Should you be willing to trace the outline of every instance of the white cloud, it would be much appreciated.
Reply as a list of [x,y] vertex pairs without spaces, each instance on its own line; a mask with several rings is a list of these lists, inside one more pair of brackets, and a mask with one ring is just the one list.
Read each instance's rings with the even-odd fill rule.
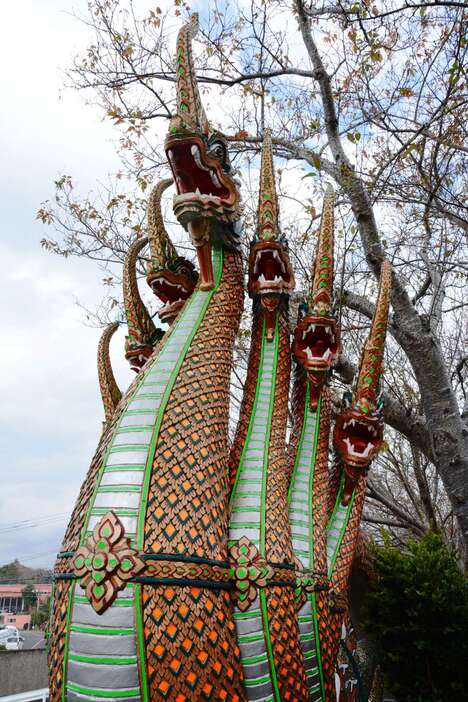
[[[34,566],[50,565],[97,443],[103,414],[98,390],[96,352],[100,331],[83,326],[83,314],[76,304],[77,299],[90,307],[101,294],[99,271],[87,261],[58,259],[42,251],[39,242],[46,232],[34,215],[41,201],[53,193],[53,181],[59,172],[73,173],[83,190],[91,188],[96,180],[119,167],[110,139],[114,136],[111,125],[101,122],[96,110],[85,106],[81,97],[67,90],[59,100],[63,77],[59,68],[68,65],[72,55],[85,41],[86,31],[69,15],[71,3],[57,0],[26,1],[22,3],[8,3],[2,8],[4,24],[10,29],[2,39],[2,109],[0,116],[2,139],[0,259],[3,265],[0,280],[0,384],[2,400],[0,406],[2,464],[0,471],[0,565],[17,556]],[[124,390],[131,376],[123,355],[123,330],[113,338],[112,354],[116,373]],[[39,526],[5,532],[6,525],[26,519],[36,520]],[[81,0],[74,8],[85,12],[87,3]]]

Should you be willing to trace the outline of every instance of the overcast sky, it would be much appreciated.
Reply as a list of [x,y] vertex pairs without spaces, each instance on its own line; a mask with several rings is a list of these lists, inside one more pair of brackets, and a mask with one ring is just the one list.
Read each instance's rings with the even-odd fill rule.
[[[40,238],[53,234],[34,218],[40,202],[54,195],[53,180],[61,173],[72,174],[81,192],[87,192],[98,179],[119,168],[111,140],[115,136],[110,125],[102,122],[95,109],[84,105],[83,97],[67,90],[61,97],[62,71],[75,53],[86,44],[86,30],[69,14],[71,9],[86,10],[85,0],[26,0],[2,5],[3,33],[1,48],[2,98],[0,110],[1,160],[0,181],[1,217],[0,257],[2,267],[0,281],[1,338],[0,349],[0,439],[1,457],[0,504],[0,566],[16,557],[32,567],[52,565],[68,519],[98,439],[102,418],[95,357],[100,331],[86,327],[77,300],[91,307],[101,293],[99,269],[85,260],[59,258],[40,250]],[[113,342],[115,371],[122,389],[128,386],[130,372],[123,357],[123,332],[118,332]]]
[[[102,296],[101,273],[93,262],[72,258],[66,260],[41,250],[40,240],[55,233],[34,218],[40,203],[54,195],[53,181],[61,174],[70,174],[79,193],[86,194],[109,174],[118,171],[120,166],[112,140],[119,136],[95,108],[85,105],[83,96],[66,89],[63,93],[64,71],[75,54],[82,52],[90,40],[89,30],[70,13],[86,14],[87,0],[25,0],[2,7],[5,31],[1,44],[2,103],[0,109],[1,160],[0,181],[1,216],[0,259],[2,266],[0,281],[1,342],[0,347],[0,447],[2,454],[0,481],[0,566],[17,557],[22,563],[35,567],[52,565],[69,517],[99,437],[103,414],[97,381],[96,352],[100,331],[86,326],[78,301],[91,309]],[[114,372],[123,391],[132,378],[123,354],[124,330],[117,331],[111,347]],[[309,181],[303,181],[301,169],[293,177],[291,165],[282,164],[294,188],[306,194]],[[210,100],[209,113],[217,109],[220,123],[229,103]],[[137,9],[154,4],[149,0],[138,0]],[[191,6],[203,12],[204,3],[192,2]],[[246,173],[257,183],[256,168]],[[164,8],[170,0],[157,3]]]
[[[82,52],[94,37],[72,14],[87,15],[87,0],[25,0],[2,7],[5,31],[0,50],[1,64],[2,103],[0,109],[1,160],[0,181],[1,218],[0,257],[2,272],[0,283],[1,342],[0,347],[0,447],[2,455],[0,478],[0,566],[16,558],[30,567],[52,567],[64,531],[99,438],[103,414],[97,379],[96,354],[100,331],[86,326],[83,312],[76,301],[92,309],[102,296],[102,273],[90,260],[58,257],[41,250],[40,239],[56,235],[35,218],[41,202],[54,196],[54,179],[63,174],[70,174],[78,192],[85,194],[121,167],[112,142],[120,136],[96,108],[85,104],[84,96],[63,88],[65,71],[74,55]],[[111,351],[114,371],[121,389],[125,391],[133,376],[123,355],[124,329],[113,336]],[[139,12],[155,4],[150,0],[138,0],[135,6]],[[203,12],[204,4],[194,0],[190,6]],[[158,0],[161,7],[172,5],[172,0]]]

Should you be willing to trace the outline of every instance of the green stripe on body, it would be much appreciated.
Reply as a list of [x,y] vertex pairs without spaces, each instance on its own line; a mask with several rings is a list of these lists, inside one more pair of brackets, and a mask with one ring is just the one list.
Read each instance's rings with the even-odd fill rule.
[[212,246],[211,252],[212,254],[213,272],[215,284],[212,290],[207,293],[198,290],[190,299],[194,299],[194,295],[200,295],[205,294],[206,298],[202,306],[192,329],[181,351],[169,380],[163,397],[159,409],[150,445],[145,477],[142,488],[142,499],[140,505],[140,513],[138,522],[137,541],[137,547],[141,550],[143,547],[144,533],[143,535],[144,516],[146,512],[147,499],[153,459],[156,446],[159,436],[159,432],[166,406],[174,384],[188,349],[205,315],[207,307],[213,294],[218,288],[222,277],[223,263],[223,250],[219,245],[216,247]]
[[275,663],[273,653],[270,636],[266,596],[264,589],[261,589],[259,594],[263,621],[264,625],[265,640],[267,648],[267,653],[269,664],[275,702],[282,702],[277,680]]
[[[332,576],[334,568],[339,552],[350,516],[355,497],[355,491],[353,491],[350,501],[346,509],[342,509],[341,501],[344,485],[344,473],[341,477],[340,486],[337,495],[333,511],[327,526],[327,548],[328,570],[328,577]],[[334,535],[330,536],[331,531],[338,532]],[[332,548],[328,548],[331,544]]]
[[134,635],[134,628],[120,628],[102,627],[98,627],[83,625],[78,625],[72,624],[70,627],[70,631],[81,633],[99,635],[106,636],[111,635],[109,636]]
[[[142,549],[144,521],[152,463],[162,420],[171,392],[191,343],[205,315],[207,307],[221,280],[223,267],[223,253],[221,247],[212,249],[215,285],[212,291],[206,292],[198,290],[192,295],[167,336],[167,340],[152,363],[141,374],[141,378],[127,402],[105,452],[84,522],[80,543],[82,545],[90,533],[89,524],[91,516],[96,517],[106,513],[109,509],[94,507],[97,494],[140,493],[139,509],[124,507],[112,508],[119,517],[137,517],[137,534],[125,534],[138,549]],[[116,690],[96,695],[94,691],[84,692],[91,695],[106,697],[120,697],[136,695],[146,702],[148,697],[143,629],[139,585],[129,603],[114,602],[112,606],[123,607],[135,605],[135,627],[127,628],[97,627],[78,624],[68,625],[68,631],[101,635],[104,641],[107,636],[136,635],[138,657],[140,668],[141,690],[122,691]],[[103,473],[133,471],[144,472],[143,485],[101,485]],[[116,457],[127,452],[147,452],[145,464],[128,464],[123,455],[121,465],[105,467],[110,455]],[[137,441],[138,431],[149,431],[153,432],[150,442],[115,446],[114,442],[119,434],[132,432]],[[139,426],[121,426],[126,415],[153,415],[156,420],[149,426],[143,423]],[[164,382],[147,382],[152,386],[150,392],[145,392],[146,379],[158,373],[159,357],[165,365]],[[135,399],[155,401],[152,407],[132,410],[128,408]],[[69,682],[69,689],[78,691],[76,683]],[[137,664],[136,655],[133,664]],[[161,389],[156,393],[156,386]]]
[[113,698],[130,697],[140,697],[140,688],[135,688],[124,690],[108,690],[87,688],[73,683],[67,683],[67,689],[70,691],[89,696],[109,699]]
[[[299,513],[304,515],[305,520],[290,519],[291,526],[306,526],[308,532],[306,536],[296,533],[292,530],[295,556],[304,558],[307,562],[307,567],[313,571],[315,562],[314,551],[313,496],[313,487],[321,412],[321,398],[320,396],[316,410],[311,410],[309,404],[310,389],[307,381],[304,408],[304,413],[289,492],[288,499],[290,513]],[[299,616],[299,622],[311,624],[309,633],[300,633],[300,642],[314,641],[314,650],[302,652],[306,661],[316,656],[317,666],[307,672],[307,677],[312,678],[319,673],[320,683],[309,688],[309,694],[320,691],[321,699],[325,701],[325,694],[321,655],[321,650],[316,607],[316,598],[315,593],[310,593],[307,598],[311,606],[313,614]],[[313,422],[313,441],[310,459],[308,456],[309,446],[304,449],[304,442],[309,440],[312,427]],[[308,479],[299,478],[299,469],[308,466]],[[299,549],[295,546],[298,541],[308,544],[307,548]],[[297,498],[293,493],[304,492],[305,499]],[[303,510],[297,508],[298,504],[304,504],[308,507]],[[301,469],[301,475],[305,472]]]
[[70,653],[69,656],[69,660],[80,662],[99,664],[120,665],[137,664],[137,656],[122,657],[92,656]]
[[63,672],[62,679],[61,698],[62,702],[65,702],[66,698],[66,693],[65,684],[67,677],[68,650],[69,646],[70,626],[70,621],[73,597],[76,585],[72,584],[69,588],[67,595],[68,602],[67,603],[67,609],[65,631],[65,640],[63,662]]
[[[271,427],[276,385],[276,378],[278,355],[279,338],[278,321],[278,316],[277,314],[275,326],[275,334],[273,342],[267,342],[265,338],[266,326],[266,321],[263,322],[262,339],[262,347],[266,343],[273,343],[273,366],[271,374],[270,396],[269,401],[267,422],[268,422],[264,445],[263,468],[262,485],[261,508],[260,535],[260,555],[265,558],[266,523],[266,495],[270,437],[271,433]],[[268,639],[269,637],[269,629],[268,631]]]
[[[113,601],[112,605],[117,606],[128,607],[133,606],[133,598],[118,598]],[[89,604],[89,599],[84,596],[75,595],[73,599],[74,603],[83,604]]]
[[[266,533],[266,494],[270,436],[276,384],[276,379],[279,339],[278,321],[277,317],[274,338],[270,343],[266,339],[266,325],[263,319],[260,355],[254,399],[246,435],[230,499],[230,507],[232,512],[248,514],[253,511],[260,511],[260,523],[236,522],[232,528],[236,530],[243,527],[258,529],[259,539],[249,539],[257,546],[262,557],[265,557]],[[260,609],[250,610],[242,613],[237,610],[234,614],[234,620],[244,620],[261,615],[263,631],[255,634],[238,634],[238,643],[262,642],[267,650],[256,656],[240,657],[243,666],[256,661],[268,661],[270,674],[260,678],[246,678],[243,683],[247,687],[254,687],[270,681],[273,692],[272,702],[281,702],[271,642],[265,591],[263,589],[259,591]],[[253,450],[250,446],[250,442],[258,438],[253,433],[258,410],[265,411],[266,400],[268,404],[267,415],[263,421],[266,428],[263,448]],[[258,471],[259,478],[242,478],[244,463],[248,452],[261,465],[248,468],[249,472]],[[259,502],[258,507],[235,507],[236,498],[246,496],[258,498]],[[260,494],[244,488],[250,484],[261,486]],[[271,363],[271,368],[266,375],[265,365]],[[269,381],[269,382],[262,388],[262,381]],[[230,540],[229,544],[236,543],[237,540]],[[261,396],[262,389],[266,395]]]

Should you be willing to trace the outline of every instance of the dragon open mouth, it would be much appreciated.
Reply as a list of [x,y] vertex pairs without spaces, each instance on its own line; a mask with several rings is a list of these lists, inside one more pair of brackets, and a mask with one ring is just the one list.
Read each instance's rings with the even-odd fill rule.
[[213,222],[227,224],[232,228],[233,223],[239,219],[239,193],[235,182],[228,173],[230,168],[225,150],[220,141],[213,141],[211,151],[203,138],[195,132],[180,130],[166,137],[165,147],[166,153],[175,181],[178,194],[173,198],[174,213],[181,224],[187,228],[196,247],[200,271],[200,290],[211,290],[214,285],[211,255],[211,231]]
[[150,354],[148,356],[142,352],[137,352],[131,353],[131,352],[126,354],[126,357],[130,365],[131,370],[137,373],[141,370],[146,363],[148,359]]
[[296,329],[295,336],[295,347],[294,352],[306,370],[315,370],[322,371],[327,370],[338,354],[340,345],[338,333],[336,329],[336,321],[331,318],[319,318],[308,316],[300,321]]
[[278,294],[290,292],[294,284],[294,279],[290,263],[287,254],[283,251],[283,247],[279,243],[266,241],[258,243],[252,248],[249,265],[250,275],[249,286],[251,294]]
[[164,305],[158,310],[158,315],[162,322],[171,321],[178,313],[192,293],[195,286],[195,282],[191,282],[183,276],[175,274],[171,275],[169,271],[160,271],[148,277],[148,282],[154,293],[161,301]]
[[294,277],[288,255],[282,244],[277,241],[262,240],[257,242],[251,249],[249,260],[249,278],[248,289],[251,297],[259,295],[261,304],[265,311],[266,327],[266,337],[269,342],[273,339],[276,320],[276,312],[280,299],[281,294],[287,294],[294,286]]
[[204,163],[199,145],[195,143],[180,143],[167,150],[167,156],[175,176],[177,189],[179,197],[194,194],[203,199],[211,198],[214,202],[229,198],[230,192],[221,181],[219,173],[219,166],[211,166]]
[[350,413],[348,412],[338,417],[335,429],[334,442],[336,447],[345,463],[356,466],[365,467],[370,462],[381,445],[382,439],[382,425],[378,420],[370,418],[361,418],[354,412]]
[[202,138],[196,134],[168,136],[165,146],[166,153],[176,184],[177,194],[174,198],[174,212],[181,223],[185,225],[194,219],[201,217],[211,217],[231,222],[238,218],[237,206],[238,202],[237,188],[231,177],[224,172],[221,162],[217,157],[209,152]]
[[343,429],[350,427],[348,435],[343,437],[343,442],[346,444],[349,454],[355,457],[359,457],[366,458],[370,457],[372,452],[378,447],[377,431],[376,427],[369,426],[361,422],[351,419],[348,423],[344,424]]

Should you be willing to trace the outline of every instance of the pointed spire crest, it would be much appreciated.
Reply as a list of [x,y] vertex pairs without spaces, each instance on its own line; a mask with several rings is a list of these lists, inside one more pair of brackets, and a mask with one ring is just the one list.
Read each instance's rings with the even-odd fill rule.
[[323,203],[322,214],[313,271],[313,278],[309,298],[309,310],[311,314],[324,315],[330,314],[332,308],[333,292],[334,246],[334,207],[335,195],[332,186],[328,183],[326,187]]
[[328,376],[328,372],[338,356],[341,348],[340,332],[333,306],[334,242],[334,192],[331,185],[327,185],[323,201],[321,221],[312,270],[312,279],[307,304],[303,308],[304,315],[298,321],[294,334],[293,351],[297,360],[306,370],[309,382],[309,400],[311,409],[317,409],[318,400]]
[[383,439],[383,424],[380,403],[380,388],[383,371],[383,361],[391,288],[391,267],[389,261],[384,261],[381,268],[379,291],[370,331],[362,353],[358,378],[351,399],[345,398],[345,405],[337,417],[334,430],[333,443],[343,463],[345,477],[341,500],[344,505],[348,504],[359,481],[365,474],[371,462],[381,447]]
[[377,411],[377,401],[381,377],[383,370],[383,360],[389,309],[391,286],[391,265],[389,261],[384,261],[381,268],[378,296],[371,325],[371,328],[362,353],[358,378],[353,394],[353,405],[357,405],[362,413],[366,414]]
[[270,129],[265,129],[262,148],[259,195],[258,214],[258,238],[261,240],[278,239],[278,228],[279,210],[275,179],[271,133]]
[[193,60],[192,41],[199,29],[198,13],[193,13],[189,21],[180,30],[177,37],[176,72],[177,97],[178,115],[189,127],[197,129],[208,135],[208,121],[201,100]]
[[151,260],[149,267],[149,271],[156,271],[167,267],[168,261],[177,257],[177,252],[171,241],[164,225],[161,208],[161,199],[164,192],[174,181],[170,178],[160,181],[152,190],[148,199],[147,216],[147,235],[150,248]]

